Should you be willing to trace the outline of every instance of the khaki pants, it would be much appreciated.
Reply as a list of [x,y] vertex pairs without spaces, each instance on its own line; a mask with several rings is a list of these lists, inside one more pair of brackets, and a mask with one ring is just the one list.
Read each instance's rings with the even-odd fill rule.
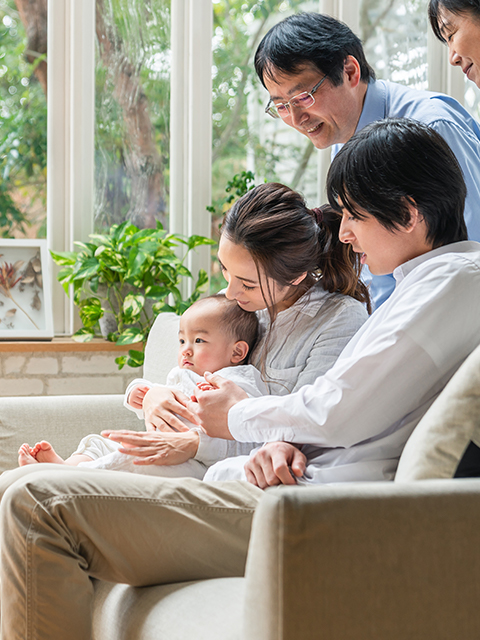
[[29,466],[7,472],[0,477],[0,491],[3,495],[0,505],[1,603],[2,640],[91,640],[93,590],[91,578],[140,586],[216,577],[243,575],[253,514],[263,492],[251,484],[240,482],[204,483],[193,478],[173,479],[44,464]]

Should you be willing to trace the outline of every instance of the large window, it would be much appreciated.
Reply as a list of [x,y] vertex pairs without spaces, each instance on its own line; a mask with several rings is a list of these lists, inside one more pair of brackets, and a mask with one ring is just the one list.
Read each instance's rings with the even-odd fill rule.
[[[214,21],[213,44],[213,82],[212,105],[213,109],[212,162],[212,192],[213,208],[212,231],[213,237],[218,237],[218,228],[224,212],[230,205],[229,199],[252,183],[252,174],[257,184],[267,180],[281,182],[301,191],[313,206],[318,203],[318,176],[317,155],[311,142],[280,122],[268,117],[264,112],[268,94],[259,81],[254,70],[254,54],[261,39],[272,26],[289,15],[301,11],[318,11],[319,0],[247,0],[213,0]],[[212,287],[214,291],[225,284],[213,255],[212,272]]]
[[[13,0],[0,0],[0,233],[2,237],[46,237],[46,213],[47,91],[46,62],[47,26],[46,1],[17,3]],[[25,25],[30,26],[27,39]]]
[[[225,188],[237,174],[253,172],[256,182],[277,180],[302,191],[311,206],[321,202],[329,151],[318,153],[307,139],[264,113],[267,95],[255,76],[252,57],[261,38],[274,23],[297,11],[325,11],[347,22],[363,39],[368,57],[378,76],[421,88],[441,89],[463,100],[475,116],[479,117],[480,93],[446,64],[446,50],[440,44],[432,56],[432,40],[426,16],[427,0],[192,0],[0,0],[0,232],[4,236],[47,236],[50,247],[58,251],[72,250],[74,240],[85,240],[90,233],[128,219],[141,226],[153,226],[158,220],[183,235],[217,233],[222,214],[227,207]],[[56,333],[71,333],[74,315],[53,275]],[[48,113],[46,97],[46,60],[47,4],[49,39]],[[209,256],[198,253],[191,269],[207,268]],[[207,205],[211,203],[215,214],[211,226]],[[463,81],[452,88],[451,78]],[[49,120],[47,173],[47,115]],[[49,219],[45,225],[46,198]],[[432,84],[432,69],[437,70]]]

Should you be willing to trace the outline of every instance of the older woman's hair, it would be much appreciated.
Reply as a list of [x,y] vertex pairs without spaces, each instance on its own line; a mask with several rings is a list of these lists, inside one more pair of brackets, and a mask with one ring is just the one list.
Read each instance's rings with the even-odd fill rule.
[[263,274],[283,287],[291,286],[294,291],[292,283],[304,274],[308,274],[301,286],[306,290],[320,277],[325,291],[344,293],[370,306],[368,290],[359,277],[361,268],[357,256],[349,246],[339,241],[340,216],[328,205],[316,210],[309,209],[301,195],[283,184],[267,183],[256,187],[240,198],[227,213],[221,231],[230,241],[247,249],[255,263],[263,296],[273,318],[276,314],[273,295]]
[[428,8],[428,13],[431,26],[433,31],[437,38],[445,43],[445,39],[441,30],[441,14],[443,9],[454,14],[475,18],[480,24],[480,0],[430,0]]

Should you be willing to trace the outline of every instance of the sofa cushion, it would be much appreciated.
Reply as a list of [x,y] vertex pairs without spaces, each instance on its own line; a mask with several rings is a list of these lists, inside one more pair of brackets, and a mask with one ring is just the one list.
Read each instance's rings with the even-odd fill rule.
[[395,481],[406,481],[436,478],[453,478],[458,470],[460,476],[480,476],[479,459],[477,448],[480,444],[480,346],[475,351],[469,356],[458,370],[419,423],[408,440],[400,459]]
[[145,360],[143,372],[143,377],[151,382],[164,384],[167,376],[170,370],[177,365],[179,317],[173,313],[165,312],[158,315],[150,331],[145,350]]
[[239,640],[242,636],[242,621],[245,579],[241,578],[220,578],[207,580],[138,588],[122,584],[113,584],[95,580],[94,627],[93,640],[185,640],[189,639],[202,640]]
[[123,406],[123,395],[86,395],[84,396],[70,396],[2,397],[0,404],[0,472],[17,467],[17,451],[22,443],[34,444],[43,439],[51,442],[61,457],[67,456],[75,450],[80,440],[89,433],[98,433],[103,429],[127,429],[140,430],[144,428],[143,422]]

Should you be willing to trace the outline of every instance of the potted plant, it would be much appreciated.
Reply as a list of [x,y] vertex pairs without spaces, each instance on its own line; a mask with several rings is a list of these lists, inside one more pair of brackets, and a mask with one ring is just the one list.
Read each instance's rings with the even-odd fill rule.
[[[68,296],[72,286],[74,303],[78,306],[83,327],[72,336],[77,341],[87,341],[99,335],[100,322],[108,320],[104,337],[120,346],[141,342],[145,345],[151,327],[158,313],[169,311],[180,314],[199,298],[208,281],[207,273],[201,269],[192,294],[184,301],[178,286],[184,278],[193,278],[184,263],[185,255],[199,245],[214,244],[213,240],[200,236],[184,237],[167,233],[159,222],[156,229],[140,229],[127,221],[119,225],[115,225],[105,234],[92,234],[88,243],[76,242],[79,252],[50,252],[55,263],[62,267],[57,276]],[[144,351],[129,350],[129,354],[118,357],[116,361],[120,369],[126,364],[133,367],[142,366],[144,358]],[[182,244],[187,248],[184,257],[180,258],[175,251]]]

